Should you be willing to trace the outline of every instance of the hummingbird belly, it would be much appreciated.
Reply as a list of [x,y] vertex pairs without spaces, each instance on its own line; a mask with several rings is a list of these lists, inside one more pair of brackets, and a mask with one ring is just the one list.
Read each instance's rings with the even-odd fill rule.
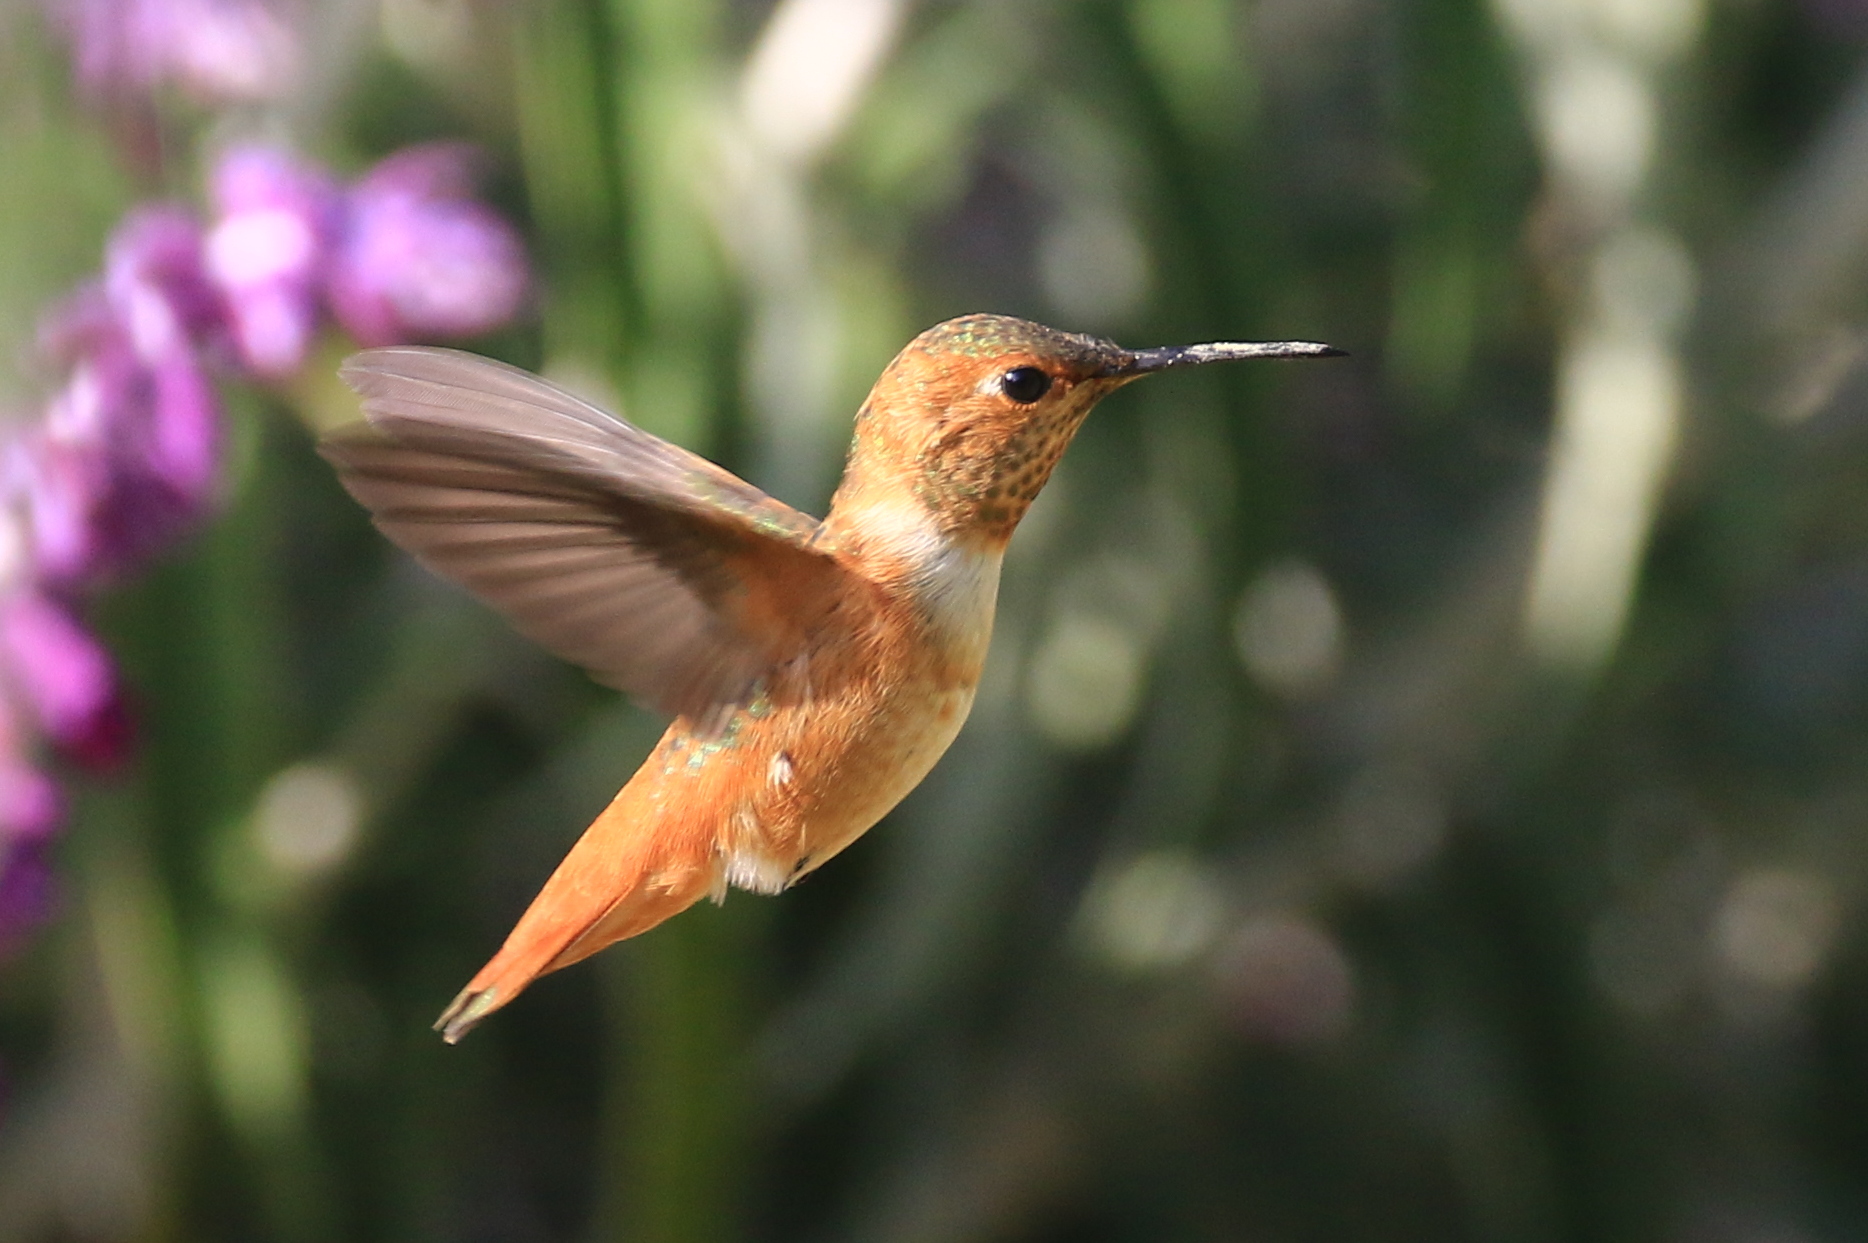
[[971,709],[990,638],[1001,559],[1000,551],[946,539],[922,519],[872,515],[887,534],[881,577],[894,602],[858,658],[826,662],[824,696],[774,716],[772,733],[782,738],[766,761],[768,780],[726,827],[721,839],[722,866],[715,896],[728,886],[774,894],[844,849],[883,817],[921,782],[957,736]]
[[[878,821],[927,775],[962,727],[974,699],[974,682],[944,685],[914,677],[877,696],[860,687],[848,697],[775,711],[761,720],[742,713],[749,727],[723,737],[721,751],[694,763],[694,747],[714,745],[668,737],[660,776],[681,784],[685,778],[732,793],[713,804],[720,810],[713,842],[718,867],[711,889],[717,901],[728,887],[775,894],[846,847]],[[717,775],[704,771],[720,760]]]

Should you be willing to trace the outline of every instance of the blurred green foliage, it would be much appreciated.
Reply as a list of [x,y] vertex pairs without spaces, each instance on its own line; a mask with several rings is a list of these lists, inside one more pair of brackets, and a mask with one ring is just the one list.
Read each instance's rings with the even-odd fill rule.
[[[427,1028],[656,735],[658,724],[527,647],[381,542],[311,450],[311,429],[351,415],[327,359],[298,386],[240,398],[226,515],[176,560],[101,606],[141,709],[142,755],[124,778],[85,785],[64,852],[62,918],[3,975],[0,1239],[1269,1240],[1846,1240],[1868,1224],[1868,452],[1867,8],[1848,0],[580,0],[391,0],[307,8],[323,67],[295,106],[248,122],[356,167],[408,139],[467,134],[496,154],[495,197],[527,223],[542,289],[534,322],[481,347],[599,394],[641,425],[716,456],[792,503],[822,512],[852,411],[889,355],[924,325],[967,310],[1014,313],[1139,344],[1314,337],[1351,350],[1343,364],[1220,369],[1154,379],[1099,408],[1011,552],[991,667],[972,721],[936,774],[868,839],[780,900],[735,895],[542,983],[455,1049]],[[72,101],[59,48],[19,4],[0,11],[0,333],[23,361],[36,308],[93,266],[104,231],[135,196],[196,192],[201,119],[178,105],[153,162],[124,159],[111,120]],[[28,410],[38,378],[24,361],[0,385],[10,409]]]

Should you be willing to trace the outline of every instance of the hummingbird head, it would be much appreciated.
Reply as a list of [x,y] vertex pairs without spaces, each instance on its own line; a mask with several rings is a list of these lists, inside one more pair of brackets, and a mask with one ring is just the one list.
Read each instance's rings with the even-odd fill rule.
[[1007,541],[1087,415],[1101,398],[1139,377],[1166,369],[1232,359],[1331,356],[1343,352],[1314,342],[1222,343],[1140,350],[1006,316],[970,315],[935,325],[910,342],[886,368],[858,415],[848,470],[832,512],[882,488],[893,492],[905,486],[948,535],[970,535],[997,544]]

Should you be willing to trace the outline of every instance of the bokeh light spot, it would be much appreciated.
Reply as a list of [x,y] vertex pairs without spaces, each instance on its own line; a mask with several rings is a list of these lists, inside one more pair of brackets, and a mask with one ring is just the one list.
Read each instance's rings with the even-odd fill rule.
[[1145,853],[1111,870],[1092,885],[1084,900],[1080,926],[1090,950],[1105,963],[1124,971],[1139,972],[1176,966],[1205,949],[1217,932],[1224,906],[1213,880],[1193,857],[1183,852],[1163,850]]
[[1806,983],[1816,972],[1831,943],[1840,922],[1837,895],[1826,880],[1806,870],[1764,866],[1744,873],[1734,881],[1718,912],[1712,936],[1720,965],[1738,980],[1785,990]]
[[1138,708],[1144,683],[1146,653],[1138,635],[1132,629],[1107,618],[1088,613],[1070,613],[1061,618],[1044,637],[1033,656],[1027,680],[1027,704],[1033,722],[1046,737],[1059,746],[1075,750],[1091,750],[1111,744],[1125,731]]
[[1267,568],[1247,587],[1235,613],[1234,636],[1240,658],[1253,677],[1271,691],[1294,698],[1314,692],[1330,682],[1340,664],[1344,639],[1341,614],[1333,590],[1319,569],[1300,561],[1289,561]]
[[298,876],[313,876],[333,869],[346,858],[357,839],[362,815],[362,797],[354,779],[346,770],[329,764],[310,762],[290,766],[271,778],[259,798],[253,826],[262,855],[279,871]]
[[1227,937],[1216,958],[1217,983],[1225,1011],[1232,1025],[1244,1036],[1276,1044],[1307,1045],[1335,1040],[1347,1031],[1354,1017],[1355,987],[1352,967],[1335,937],[1314,922],[1298,914],[1274,913],[1252,918]]

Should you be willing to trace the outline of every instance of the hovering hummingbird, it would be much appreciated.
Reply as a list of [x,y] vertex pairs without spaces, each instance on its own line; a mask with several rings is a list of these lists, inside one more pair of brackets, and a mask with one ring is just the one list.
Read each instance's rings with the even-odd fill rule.
[[443,1012],[435,1026],[451,1044],[535,980],[732,888],[776,894],[848,846],[920,783],[968,717],[988,648],[1004,547],[1091,408],[1111,391],[1151,372],[1223,360],[1331,356],[1342,352],[1317,342],[1223,343],[1137,350],[1003,316],[973,315],[940,323],[911,341],[884,371],[858,413],[845,473],[822,523],[791,508],[716,465],[608,414],[531,374],[462,352],[424,348],[369,349],[347,360],[341,375],[361,395],[366,420],[329,434],[320,449],[383,532],[430,568],[481,597],[531,640],[675,719],[656,748],[566,856],[497,953]]

